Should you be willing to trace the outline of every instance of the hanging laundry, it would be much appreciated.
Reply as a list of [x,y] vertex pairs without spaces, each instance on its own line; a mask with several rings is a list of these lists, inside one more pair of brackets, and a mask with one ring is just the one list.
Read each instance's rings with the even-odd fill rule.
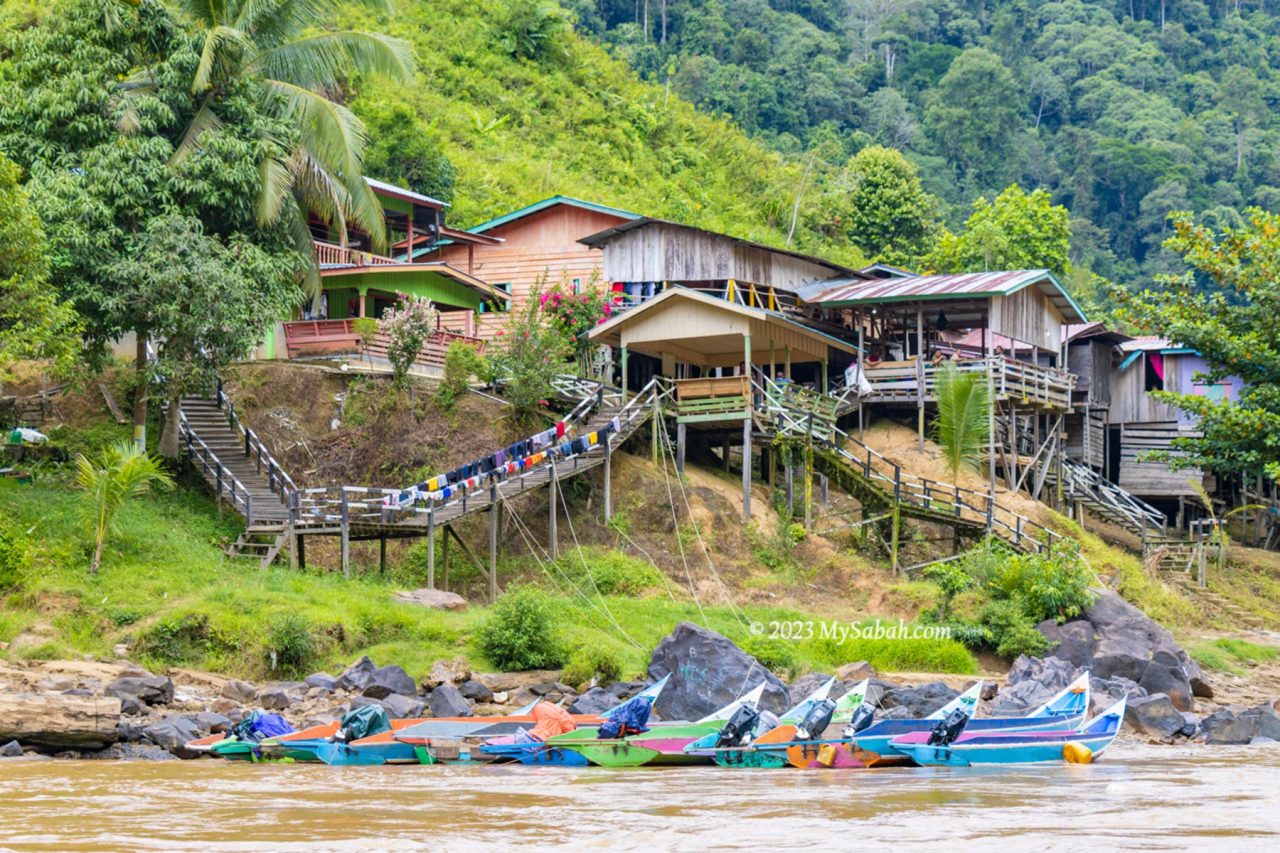
[[563,438],[566,433],[566,425],[564,421],[558,421],[555,427],[555,438]]

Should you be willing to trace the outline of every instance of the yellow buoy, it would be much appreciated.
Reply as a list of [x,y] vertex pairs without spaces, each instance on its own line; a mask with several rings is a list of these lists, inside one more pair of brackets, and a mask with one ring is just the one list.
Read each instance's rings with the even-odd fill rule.
[[1089,764],[1092,762],[1093,754],[1090,748],[1081,743],[1072,741],[1065,744],[1063,750],[1063,759],[1069,763],[1082,764]]

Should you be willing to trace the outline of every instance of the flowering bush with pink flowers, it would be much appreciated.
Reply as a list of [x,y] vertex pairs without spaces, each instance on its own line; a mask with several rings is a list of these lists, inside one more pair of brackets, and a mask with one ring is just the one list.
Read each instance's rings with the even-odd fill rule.
[[586,337],[586,333],[599,324],[607,321],[612,313],[612,306],[598,285],[598,278],[594,276],[579,293],[574,293],[563,283],[538,294],[538,303],[547,323],[559,329],[568,341],[576,358],[581,359],[594,346]]
[[494,374],[502,383],[503,394],[511,402],[517,421],[532,422],[554,394],[553,380],[557,375],[566,371],[575,353],[570,336],[563,322],[546,308],[552,301],[549,293],[543,290],[544,281],[540,279],[534,286],[526,303],[509,314],[506,326],[493,342],[489,354]]

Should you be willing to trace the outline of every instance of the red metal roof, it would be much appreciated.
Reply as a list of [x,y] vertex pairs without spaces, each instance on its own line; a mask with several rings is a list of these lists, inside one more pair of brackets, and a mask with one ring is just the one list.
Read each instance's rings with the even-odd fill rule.
[[853,303],[929,298],[962,298],[966,296],[985,296],[1006,294],[1045,278],[1049,274],[1044,270],[1021,270],[903,277],[861,282],[840,281],[827,289],[822,289],[823,281],[807,286],[801,297],[809,304]]

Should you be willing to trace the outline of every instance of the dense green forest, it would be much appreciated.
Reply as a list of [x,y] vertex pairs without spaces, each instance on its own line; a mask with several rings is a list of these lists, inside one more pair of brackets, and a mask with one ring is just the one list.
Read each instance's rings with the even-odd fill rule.
[[[775,149],[800,159],[813,155],[834,171],[855,151],[873,142],[901,149],[920,170],[926,188],[942,200],[941,214],[954,228],[976,195],[996,193],[1014,180],[1029,188],[1043,186],[1072,213],[1072,261],[1115,280],[1141,285],[1176,262],[1162,247],[1169,210],[1189,209],[1216,226],[1238,225],[1246,207],[1280,208],[1280,124],[1275,67],[1280,48],[1280,3],[1268,0],[775,0],[567,0],[584,32],[591,33],[641,74],[708,111],[723,114]],[[809,227],[821,232],[828,224],[812,220]]]

